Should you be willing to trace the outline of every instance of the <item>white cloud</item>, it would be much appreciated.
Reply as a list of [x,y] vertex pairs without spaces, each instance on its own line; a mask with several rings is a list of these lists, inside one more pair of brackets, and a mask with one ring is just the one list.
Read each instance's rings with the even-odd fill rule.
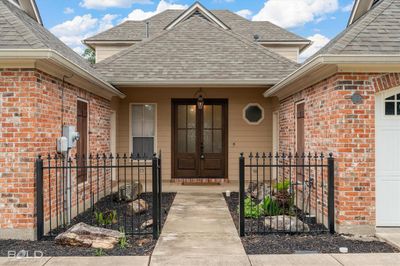
[[300,56],[300,61],[302,62],[314,54],[327,44],[330,40],[330,39],[325,36],[318,33],[306,38],[312,41],[312,45],[303,52]]
[[78,4],[82,7],[84,7],[90,9],[96,9],[117,8],[128,8],[132,6],[132,5],[136,3],[141,4],[150,4],[153,2],[150,0],[84,0]]
[[74,9],[70,8],[71,7],[66,7],[63,12],[65,13],[63,14],[73,14],[74,13]]
[[342,12],[348,12],[352,11],[354,5],[354,1],[353,3],[347,5],[341,8]]
[[186,9],[189,7],[186,5],[175,4],[165,0],[161,0],[157,6],[156,10],[152,11],[144,11],[141,9],[134,9],[127,17],[123,19],[123,21],[128,20],[144,20],[148,18],[164,11],[168,9],[178,9],[178,10],[182,9]]
[[240,10],[235,13],[247,19],[250,19],[253,13],[251,10],[247,9],[242,9],[244,10]]
[[107,14],[100,19],[92,17],[91,13],[81,16],[75,16],[72,20],[68,20],[51,28],[50,31],[54,34],[75,51],[80,54],[84,49],[84,45],[82,44],[82,40],[98,33],[106,30],[114,26],[113,21],[119,16],[117,15]]
[[325,15],[336,11],[339,7],[338,0],[271,0],[267,0],[264,5],[264,6],[253,18],[253,20],[258,21],[266,20],[285,28],[291,28],[303,25],[310,22],[316,21]]

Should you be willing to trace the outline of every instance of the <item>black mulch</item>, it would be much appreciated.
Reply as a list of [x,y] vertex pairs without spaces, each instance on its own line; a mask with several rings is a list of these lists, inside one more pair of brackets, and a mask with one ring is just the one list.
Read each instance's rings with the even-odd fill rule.
[[[349,253],[387,253],[400,252],[398,249],[384,242],[382,242],[377,239],[359,240],[346,235],[323,233],[286,234],[280,234],[276,233],[262,235],[249,233],[241,239],[247,254],[282,254],[305,253],[339,253],[339,247],[348,247]],[[231,192],[231,197],[224,196],[237,229],[238,231],[239,219],[238,211],[239,197],[239,193],[235,192]],[[246,220],[246,226],[252,223],[246,219]]]
[[[2,240],[0,240],[0,257],[8,256],[8,251],[19,251],[24,250],[29,252],[29,255],[33,255],[34,251],[42,251],[44,256],[94,256],[99,255],[97,250],[92,248],[74,247],[63,246],[55,244],[54,237],[48,237],[41,241]],[[151,230],[146,230],[144,235],[127,235],[128,247],[122,248],[117,244],[113,250],[103,250],[103,256],[141,256],[150,255],[153,251],[157,241],[152,238]],[[125,208],[127,203],[117,203],[111,200],[107,197],[95,204],[95,209],[103,211],[119,209],[119,224],[114,225],[112,229],[118,230],[118,228],[126,222],[128,229],[132,227],[137,228],[139,223],[143,223],[152,217],[151,212],[152,200],[151,193],[143,193],[141,197],[147,201],[150,207],[149,211],[140,216],[140,221],[135,215],[132,219],[122,213]],[[176,193],[162,193],[162,225],[164,225],[168,213],[175,197]],[[94,223],[93,214],[89,209],[72,220],[70,227],[77,223],[82,222],[89,224]],[[68,228],[60,228],[52,231],[55,236]]]

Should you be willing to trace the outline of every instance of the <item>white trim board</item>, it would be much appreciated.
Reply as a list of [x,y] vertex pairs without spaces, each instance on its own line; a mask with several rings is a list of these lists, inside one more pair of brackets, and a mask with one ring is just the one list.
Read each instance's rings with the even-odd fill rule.
[[167,25],[165,29],[169,30],[173,28],[181,22],[187,19],[188,18],[197,11],[201,12],[206,18],[215,23],[222,28],[226,30],[231,29],[225,24],[217,17],[210,11],[198,2],[196,2],[173,21],[168,25]]

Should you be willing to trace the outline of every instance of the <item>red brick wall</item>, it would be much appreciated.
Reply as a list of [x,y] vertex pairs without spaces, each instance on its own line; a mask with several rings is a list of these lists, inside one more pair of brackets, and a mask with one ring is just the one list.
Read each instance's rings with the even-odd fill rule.
[[[305,146],[307,152],[322,152],[326,153],[333,152],[336,159],[336,220],[339,230],[344,232],[357,228],[363,233],[374,227],[375,221],[375,93],[387,89],[400,85],[400,74],[386,74],[386,75],[366,73],[339,73],[281,101],[280,108],[280,152],[294,152],[295,144],[295,102],[305,100]],[[355,92],[359,92],[363,97],[363,102],[359,104],[352,104],[350,97]]]
[[38,154],[45,155],[56,152],[56,140],[61,134],[61,104],[62,86],[64,89],[64,124],[71,125],[76,125],[77,98],[79,97],[89,102],[89,152],[109,152],[109,144],[111,105],[110,101],[97,96],[82,89],[66,83],[63,84],[61,80],[34,69],[0,69],[0,162],[0,231],[5,238],[9,235],[18,238],[32,238],[35,225],[35,219],[34,212],[35,208],[34,199],[35,186],[34,175],[34,161]]

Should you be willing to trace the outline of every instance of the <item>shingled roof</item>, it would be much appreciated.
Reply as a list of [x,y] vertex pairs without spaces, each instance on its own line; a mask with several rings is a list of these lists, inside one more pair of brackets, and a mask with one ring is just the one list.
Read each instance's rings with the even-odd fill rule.
[[[160,34],[171,22],[185,11],[179,10],[167,10],[146,20],[140,21],[126,21],[119,25],[106,31],[86,39],[85,42],[102,41],[140,41],[146,38],[146,24],[148,21],[150,37]],[[260,37],[259,41],[282,41],[309,42],[306,39],[277,26],[267,21],[250,21],[228,10],[211,10],[211,12],[234,32],[239,34],[248,39],[253,41],[254,35],[258,35]]]
[[400,0],[382,0],[372,9],[336,37],[307,61],[309,61],[321,54],[349,54],[353,55],[358,54],[381,54],[400,54],[400,22],[399,18],[400,10]]
[[188,84],[196,80],[204,84],[210,81],[223,83],[236,81],[240,83],[255,83],[267,85],[273,84],[296,69],[297,64],[292,61],[281,56],[254,42],[248,41],[241,36],[229,30],[225,30],[202,17],[194,15],[179,24],[170,30],[166,30],[154,37],[132,46],[121,52],[96,64],[95,68],[110,82],[116,85],[168,83],[172,84],[180,82]]
[[103,80],[97,71],[82,57],[76,53],[69,47],[36,21],[29,16],[23,11],[6,0],[0,0],[0,49],[49,49],[55,51],[69,61],[83,69],[95,78],[116,91],[110,84]]

